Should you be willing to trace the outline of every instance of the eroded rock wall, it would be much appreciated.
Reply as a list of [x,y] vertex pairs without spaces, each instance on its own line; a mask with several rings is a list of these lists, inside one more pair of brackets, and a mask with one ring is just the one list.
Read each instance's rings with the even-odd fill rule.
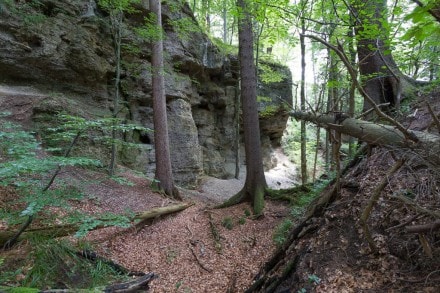
[[[44,128],[57,121],[51,119],[55,113],[62,111],[89,118],[110,117],[114,98],[115,60],[108,15],[97,6],[95,1],[85,0],[40,0],[41,5],[30,5],[34,1],[15,1],[12,6],[0,3],[0,83],[11,85],[31,85],[47,92],[46,98],[37,104],[34,111],[34,128],[44,133]],[[235,57],[222,55],[203,33],[195,31],[183,33],[172,26],[169,22],[185,18],[194,21],[192,13],[185,3],[177,9],[163,6],[163,19],[166,36],[164,41],[166,92],[173,172],[178,185],[196,185],[203,174],[224,178],[232,177],[235,169],[235,128],[238,122],[236,113],[238,62]],[[121,81],[122,102],[119,116],[129,122],[139,124],[153,129],[152,116],[150,51],[148,42],[135,34],[132,28],[141,26],[148,13],[148,1],[141,1],[136,12],[128,15],[124,22],[124,44],[129,46],[124,48]],[[288,117],[280,102],[283,99],[291,100],[290,75],[286,73],[285,83],[275,84],[260,84],[259,90],[266,95],[274,95],[271,104],[276,111],[267,112],[267,101],[261,105],[261,121],[266,167],[271,167],[274,163],[270,156],[271,148],[278,145]],[[136,151],[127,151],[120,149],[119,162],[154,176],[154,136],[150,133],[134,132],[124,136],[126,140],[138,143],[141,147]],[[82,149],[86,154],[95,153],[105,164],[109,159],[108,147],[89,144]]]

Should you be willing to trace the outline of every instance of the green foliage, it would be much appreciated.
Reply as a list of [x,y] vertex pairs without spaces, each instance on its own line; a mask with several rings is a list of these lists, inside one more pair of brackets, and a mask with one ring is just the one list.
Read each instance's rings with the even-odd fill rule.
[[132,5],[136,3],[140,3],[140,0],[98,0],[98,5],[103,9],[110,13],[126,12],[131,13],[136,12]]
[[273,105],[266,105],[263,110],[259,112],[259,117],[264,118],[272,117],[277,113],[279,112],[280,108],[279,106]]
[[172,26],[175,31],[178,35],[181,40],[185,40],[187,41],[191,39],[195,33],[199,33],[201,32],[200,28],[197,23],[194,22],[192,18],[186,17],[181,17],[183,18],[172,19],[168,19],[167,22],[170,26]]
[[270,83],[275,83],[283,81],[286,77],[280,72],[275,70],[274,71],[272,67],[268,65],[263,63],[259,63],[258,67],[260,71],[259,73],[259,77],[263,83],[269,84]]
[[276,197],[273,193],[278,192],[279,195],[283,195],[282,198],[288,198],[291,204],[293,204],[290,214],[290,217],[287,217],[282,223],[277,226],[273,235],[273,239],[276,244],[280,246],[285,242],[288,235],[294,223],[294,220],[302,217],[307,207],[311,204],[313,200],[317,198],[324,189],[327,186],[331,179],[316,182],[310,187],[311,183],[305,186],[297,186],[289,190],[271,191],[270,197]]
[[[32,133],[24,131],[14,124],[2,121],[0,135],[0,186],[14,185],[16,190],[20,195],[16,203],[24,203],[26,207],[20,212],[7,209],[0,210],[0,215],[7,220],[9,224],[18,224],[24,222],[28,216],[32,216],[43,213],[46,206],[69,208],[68,200],[79,200],[83,198],[83,194],[76,189],[66,185],[61,182],[57,188],[53,188],[43,191],[46,184],[42,179],[53,173],[56,168],[66,166],[100,166],[100,161],[81,157],[66,157],[54,156],[38,157],[37,152],[41,148]],[[115,128],[122,131],[130,131],[134,129],[147,129],[133,125],[112,125],[112,119],[105,119],[94,121],[89,121],[83,118],[64,115],[59,115],[63,122],[60,126],[52,129],[60,141],[71,140],[75,133],[86,133],[89,129]],[[82,223],[76,236],[84,236],[89,230],[99,226],[113,226],[128,227],[130,223],[128,216],[107,213],[98,217],[99,219],[81,214],[68,216],[70,222],[78,222]],[[113,179],[119,183],[128,185],[132,183],[121,178],[115,177]]]
[[282,246],[286,240],[287,235],[288,237],[289,232],[293,225],[293,221],[289,219],[284,219],[275,229],[275,231],[273,235],[273,240],[277,246]]
[[240,217],[238,221],[239,224],[242,225],[246,223],[246,218],[244,217]]
[[321,279],[317,276],[313,274],[308,276],[308,281],[313,284],[315,285],[319,285],[321,281]]
[[118,138],[113,139],[111,134],[114,129],[117,133],[124,134],[135,131],[146,132],[151,132],[152,130],[135,124],[123,123],[123,120],[118,118],[104,118],[93,120],[89,120],[81,117],[64,114],[59,114],[57,117],[57,127],[48,128],[48,131],[52,134],[47,137],[49,142],[56,145],[62,143],[71,142],[74,137],[80,133],[82,139],[92,139],[94,143],[97,143],[110,146],[114,143],[126,147],[139,147],[138,144],[125,141]]
[[55,241],[57,240],[42,241],[35,238],[32,242],[33,250],[30,256],[32,260],[32,265],[21,285],[39,288],[44,288],[58,286],[61,281],[65,286],[73,288],[90,288],[107,285],[110,280],[122,280],[126,278],[118,274],[112,267],[101,261],[93,263],[76,255],[76,249],[69,241]]
[[[301,157],[300,148],[301,135],[300,122],[293,120],[288,123],[287,130],[285,134],[282,138],[282,146],[284,151],[292,162],[300,162],[300,155]],[[321,139],[318,146],[316,143],[316,134],[317,128],[311,125],[307,124],[306,129],[307,136],[306,137],[306,152],[307,162],[313,162],[316,149],[320,147],[320,145],[324,145],[324,137],[325,136],[321,135]],[[309,163],[307,172],[310,178],[313,172],[313,164]],[[322,157],[318,155],[318,168],[321,168],[324,164]]]
[[0,12],[7,9],[11,11],[15,15],[22,19],[25,26],[30,27],[38,25],[44,22],[48,18],[42,11],[44,7],[44,3],[39,0],[21,1],[17,3],[17,1],[7,0],[2,0],[0,3]]
[[[5,289],[4,293],[5,292],[12,293],[36,293],[41,291],[38,289],[26,287],[16,287],[18,288],[13,288]],[[0,289],[2,289],[1,286]]]
[[146,41],[149,42],[153,42],[161,40],[164,34],[163,29],[164,28],[156,26],[157,16],[153,13],[149,13],[148,17],[144,18],[145,23],[143,26],[134,28],[134,30],[138,36],[142,38]]
[[225,43],[219,38],[214,37],[212,38],[211,39],[212,43],[219,49],[220,53],[226,56],[227,55],[238,55],[238,47],[234,45],[232,45]]
[[233,221],[231,217],[225,217],[222,221],[222,226],[229,230],[232,230],[233,228]]
[[134,186],[135,184],[129,180],[123,177],[112,176],[111,179],[117,183],[121,185],[130,186]]
[[123,228],[127,228],[131,226],[131,222],[130,218],[133,214],[130,212],[124,215],[106,212],[101,214],[92,216],[80,213],[72,214],[68,219],[69,222],[76,223],[81,223],[79,229],[75,234],[75,237],[80,238],[85,237],[88,232],[98,227],[104,227],[115,226]]

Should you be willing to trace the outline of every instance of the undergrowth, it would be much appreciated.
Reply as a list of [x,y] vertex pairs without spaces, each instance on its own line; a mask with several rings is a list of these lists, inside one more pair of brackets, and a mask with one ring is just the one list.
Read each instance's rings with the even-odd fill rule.
[[318,181],[314,184],[301,185],[293,188],[282,190],[270,190],[270,197],[274,199],[286,200],[290,203],[291,207],[290,215],[283,220],[275,229],[273,236],[273,240],[277,246],[282,246],[286,239],[290,231],[297,220],[302,217],[307,209],[311,204],[320,194],[332,179]]
[[24,264],[18,268],[14,267],[13,263],[9,263],[9,268],[1,268],[0,284],[5,287],[0,287],[0,291],[5,292],[17,292],[17,288],[34,290],[33,288],[45,289],[54,288],[60,289],[75,288],[95,288],[108,285],[112,282],[127,280],[127,276],[122,275],[109,265],[104,262],[99,260],[92,262],[82,257],[76,252],[82,249],[75,246],[70,242],[66,240],[60,240],[40,238],[34,238],[29,241],[32,249]]

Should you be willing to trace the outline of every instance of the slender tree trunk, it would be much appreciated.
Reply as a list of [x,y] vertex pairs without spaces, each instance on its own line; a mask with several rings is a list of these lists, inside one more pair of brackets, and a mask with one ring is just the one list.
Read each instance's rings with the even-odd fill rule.
[[227,9],[226,0],[223,0],[223,9],[222,13],[223,23],[223,41],[226,45],[227,41],[228,34],[227,27]]
[[235,89],[235,178],[237,179],[239,178],[240,170],[240,88],[240,82],[241,81],[237,80],[237,85]]
[[[349,45],[349,49],[350,61],[353,67],[355,67],[356,59],[356,52],[354,44],[354,28],[350,27],[347,35],[349,42],[348,47]],[[348,101],[349,106],[348,109],[348,115],[352,118],[354,117],[355,107],[355,95],[356,85],[354,81],[352,81],[350,87]],[[348,153],[350,158],[354,155],[355,149],[355,140],[354,138],[350,136],[349,141],[349,153]],[[347,77],[350,78],[350,76]],[[350,21],[353,22],[355,21]]]
[[[305,32],[305,21],[302,17],[301,22],[302,35],[301,33],[300,37],[301,57],[301,76],[300,99],[300,105],[301,111],[305,111],[306,107],[305,86],[305,71],[306,67],[305,58],[305,40],[304,36]],[[307,156],[306,126],[305,121],[301,121],[300,129],[301,135],[300,139],[301,145],[301,180],[303,185],[307,184],[308,179],[307,168],[307,159],[306,154]]]
[[112,136],[111,155],[111,159],[109,169],[109,175],[113,176],[115,171],[115,167],[117,156],[116,135],[117,137],[116,127],[116,119],[119,111],[120,91],[120,83],[121,61],[121,50],[122,34],[121,29],[123,15],[122,11],[118,11],[113,15],[111,15],[112,29],[113,30],[114,46],[116,61],[115,88],[115,95],[113,105],[113,118],[115,121],[113,121]]
[[248,2],[245,0],[238,0],[237,3],[243,14],[239,20],[239,52],[241,83],[242,111],[243,119],[246,166],[246,177],[244,186],[241,191],[219,207],[229,206],[244,201],[248,200],[253,202],[253,210],[256,215],[261,215],[264,208],[264,197],[267,186],[264,173],[261,149],[259,121],[256,97],[256,86],[257,80],[253,52],[253,34],[251,18],[248,9]]
[[[181,198],[177,189],[174,185],[170,155],[167,117],[166,106],[166,101],[164,83],[163,49],[162,33],[161,36],[158,40],[154,40],[152,46],[152,77],[153,113],[154,132],[155,144],[155,156],[156,160],[155,183],[158,189],[162,191],[167,195],[181,200]],[[156,29],[162,32],[161,4],[161,0],[149,0],[151,12],[156,16]]]

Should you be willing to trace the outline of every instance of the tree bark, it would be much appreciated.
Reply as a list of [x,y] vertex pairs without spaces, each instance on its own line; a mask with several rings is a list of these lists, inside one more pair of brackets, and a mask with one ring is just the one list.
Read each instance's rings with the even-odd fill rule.
[[[301,59],[301,76],[300,99],[300,103],[301,111],[305,111],[306,107],[305,82],[305,72],[306,68],[305,57],[306,52],[305,51],[305,38],[304,36],[306,28],[305,27],[305,22],[304,18],[301,18],[301,33],[300,37]],[[307,167],[307,143],[306,126],[305,121],[301,121],[300,130],[301,155],[301,181],[304,186],[308,180]]]
[[[363,1],[355,0],[352,6],[356,18],[355,32],[358,43],[357,48],[359,63],[359,70],[361,77],[363,87],[367,94],[373,99],[376,104],[390,103],[391,108],[398,107],[400,102],[401,82],[399,77],[392,72],[398,72],[397,66],[390,52],[389,39],[389,33],[385,25],[383,25],[386,21],[386,0],[368,1]],[[364,101],[364,111],[368,110],[373,107],[369,101]]]
[[253,52],[253,34],[251,18],[249,13],[247,0],[238,0],[237,4],[243,13],[239,20],[239,57],[240,63],[241,85],[242,108],[245,150],[246,164],[246,177],[244,186],[241,191],[224,203],[219,207],[224,207],[248,200],[253,202],[253,210],[256,215],[262,214],[264,207],[264,197],[267,186],[264,173],[261,150],[259,120],[257,107],[256,92],[256,86],[257,80]]
[[161,0],[150,0],[150,9],[156,17],[156,28],[160,33],[160,37],[152,43],[152,77],[153,113],[154,132],[155,144],[155,159],[156,157],[155,183],[156,187],[167,195],[180,200],[182,199],[177,189],[174,185],[170,155],[166,103],[164,80],[163,50],[162,29],[161,6]]
[[343,116],[337,116],[340,114],[330,115],[319,114],[304,112],[293,112],[291,114],[294,118],[311,122],[323,127],[334,129],[342,133],[349,135],[367,143],[374,145],[397,147],[409,150],[414,154],[418,154],[422,158],[428,163],[436,165],[440,165],[440,136],[419,131],[407,130],[410,134],[418,139],[418,143],[408,140],[403,133],[392,126],[379,124],[352,118],[348,118]]

